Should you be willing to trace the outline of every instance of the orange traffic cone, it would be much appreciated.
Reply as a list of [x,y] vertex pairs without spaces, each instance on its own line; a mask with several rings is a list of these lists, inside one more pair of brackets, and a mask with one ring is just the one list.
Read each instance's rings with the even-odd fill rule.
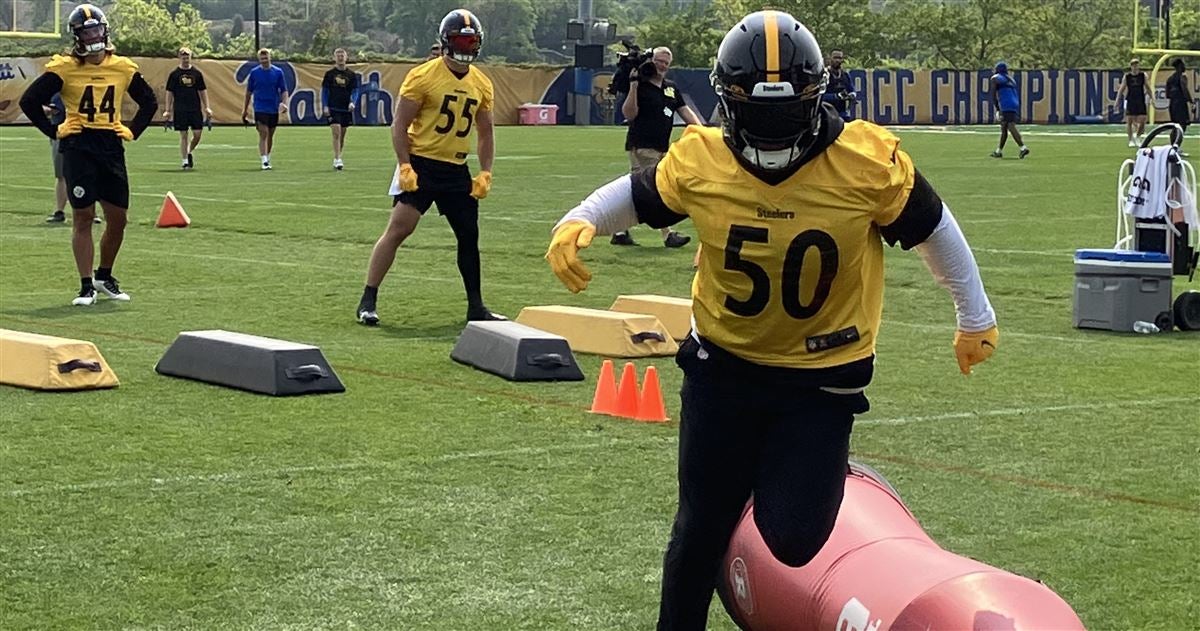
[[635,367],[633,363],[627,362],[624,367],[622,376],[617,391],[616,408],[612,415],[627,418],[636,418],[638,410],[638,402],[639,394]]
[[190,219],[172,192],[168,192],[164,200],[155,226],[161,228],[174,227],[187,227],[191,223]]
[[604,360],[598,380],[590,412],[600,414],[612,414],[616,411],[617,389],[612,360]]
[[666,414],[664,400],[659,381],[657,370],[654,366],[650,366],[645,371],[636,420],[648,422],[665,422],[670,420]]

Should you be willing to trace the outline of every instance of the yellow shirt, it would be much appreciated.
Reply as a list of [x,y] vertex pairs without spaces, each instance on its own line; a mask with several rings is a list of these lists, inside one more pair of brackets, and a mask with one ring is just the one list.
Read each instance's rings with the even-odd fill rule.
[[692,289],[696,332],[745,360],[764,365],[798,368],[824,368],[845,364],[872,356],[881,319],[883,284],[883,253],[879,227],[894,222],[906,204],[914,182],[914,167],[893,134],[873,124],[857,121],[848,124],[832,145],[775,187],[759,180],[742,167],[723,140],[721,129],[690,126],[658,165],[654,183],[667,207],[692,219],[703,247]]
[[73,56],[55,55],[45,67],[45,72],[57,74],[62,81],[61,95],[66,111],[67,120],[76,120],[85,128],[101,130],[114,130],[121,121],[122,100],[133,77],[138,70],[138,66],[128,58],[109,53],[100,64],[93,64]]
[[423,157],[456,164],[464,163],[469,153],[469,137],[474,127],[477,112],[493,110],[493,83],[475,66],[469,66],[467,74],[461,79],[454,75],[441,57],[426,62],[410,70],[403,82],[400,93],[401,97],[421,103],[422,107],[410,126],[408,132],[411,153]]

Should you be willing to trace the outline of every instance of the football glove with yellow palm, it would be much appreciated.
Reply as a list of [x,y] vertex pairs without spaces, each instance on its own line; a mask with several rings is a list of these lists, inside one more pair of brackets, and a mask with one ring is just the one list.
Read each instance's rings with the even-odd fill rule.
[[965,375],[971,375],[971,367],[984,361],[992,355],[998,344],[999,334],[997,326],[993,326],[983,331],[975,332],[956,331],[953,343],[957,360],[961,373]]
[[418,190],[418,175],[409,163],[403,163],[399,165],[399,177],[400,189],[405,192],[412,192]]
[[490,191],[492,179],[492,173],[489,171],[480,171],[472,181],[471,196],[478,200],[484,199]]
[[592,277],[590,272],[578,257],[578,250],[589,247],[597,228],[589,221],[577,219],[565,222],[554,231],[550,245],[545,257],[557,278],[573,293],[578,293],[586,288]]

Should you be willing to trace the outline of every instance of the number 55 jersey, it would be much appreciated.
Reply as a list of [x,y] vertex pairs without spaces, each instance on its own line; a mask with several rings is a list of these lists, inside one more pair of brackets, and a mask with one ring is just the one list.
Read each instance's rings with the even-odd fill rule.
[[[686,215],[692,219],[703,246],[692,289],[695,327],[698,334],[742,359],[761,365],[808,369],[832,368],[871,358],[881,318],[884,277],[881,226],[937,223],[942,209],[906,208],[917,175],[908,154],[898,148],[898,138],[882,128],[866,122],[848,123],[822,151],[780,182],[770,185],[747,171],[728,148],[720,129],[690,126],[659,163],[652,180],[646,172],[635,178],[634,197],[640,218],[650,224],[673,223]],[[917,222],[901,217],[912,212],[930,215]],[[836,134],[841,121],[828,122],[825,133]],[[900,240],[907,247],[915,245],[884,230],[890,241]]]
[[400,90],[400,97],[421,103],[421,108],[408,130],[410,154],[454,164],[464,164],[469,153],[469,136],[474,128],[476,115],[481,111],[491,111],[493,106],[493,83],[474,65],[468,66],[468,71],[460,77],[450,69],[442,58],[436,58],[413,68],[406,76]]

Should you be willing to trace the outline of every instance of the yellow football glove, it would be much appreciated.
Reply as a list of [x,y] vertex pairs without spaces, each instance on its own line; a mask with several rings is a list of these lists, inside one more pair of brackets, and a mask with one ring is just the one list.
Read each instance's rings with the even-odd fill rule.
[[400,181],[400,187],[402,191],[409,192],[416,191],[418,187],[418,176],[409,163],[403,163],[399,165]]
[[472,181],[472,187],[470,195],[479,200],[486,198],[490,190],[492,178],[491,171],[481,171]]
[[592,276],[590,272],[578,257],[578,251],[589,246],[597,231],[593,224],[585,220],[572,220],[555,229],[549,248],[545,257],[557,277],[573,294],[585,290]]
[[129,141],[134,141],[134,134],[130,129],[123,124],[120,123],[116,123],[115,130],[117,134],[122,140]]
[[971,367],[984,361],[992,355],[998,344],[999,334],[998,327],[994,326],[984,331],[974,332],[956,331],[953,343],[960,371],[965,375],[971,375]]
[[77,118],[69,117],[62,123],[57,126],[56,136],[58,140],[69,136],[81,133],[83,129],[81,121]]

